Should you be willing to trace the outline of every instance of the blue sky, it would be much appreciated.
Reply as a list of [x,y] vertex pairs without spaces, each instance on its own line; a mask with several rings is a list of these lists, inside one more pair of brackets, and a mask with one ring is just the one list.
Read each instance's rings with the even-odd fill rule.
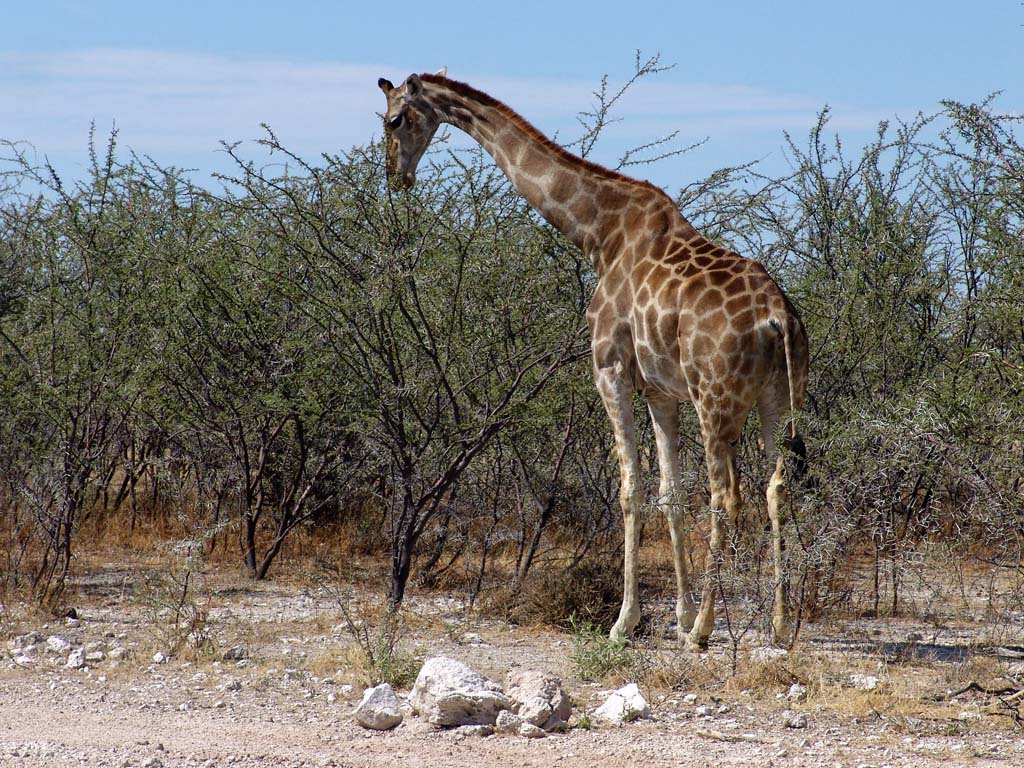
[[166,163],[198,168],[198,178],[227,167],[218,143],[259,137],[261,121],[270,124],[287,146],[310,158],[369,142],[379,135],[383,99],[374,83],[381,74],[398,82],[411,71],[432,71],[446,64],[450,75],[488,91],[564,142],[579,135],[574,115],[589,106],[602,73],[615,81],[629,75],[637,48],[676,67],[642,84],[622,103],[616,124],[592,157],[613,167],[624,149],[679,129],[681,145],[707,138],[709,142],[681,158],[635,171],[673,191],[718,167],[761,158],[767,171],[783,168],[783,130],[803,140],[821,106],[832,106],[832,128],[854,146],[869,137],[879,120],[935,110],[941,98],[976,102],[995,90],[1004,91],[997,104],[1004,112],[1024,112],[1024,7],[1019,0],[839,3],[809,2],[544,2],[517,0],[496,12],[494,4],[456,0],[440,3],[216,2],[10,2],[0,26],[0,138],[28,141],[67,175],[79,173],[86,160],[86,140],[91,120],[101,135],[116,124],[121,145]]

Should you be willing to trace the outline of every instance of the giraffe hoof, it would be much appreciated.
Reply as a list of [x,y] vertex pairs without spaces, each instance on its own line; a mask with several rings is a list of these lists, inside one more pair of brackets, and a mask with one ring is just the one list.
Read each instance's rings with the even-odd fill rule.
[[707,650],[709,642],[709,636],[700,637],[696,636],[692,633],[689,633],[684,636],[684,643],[686,650],[694,652],[702,652]]
[[773,622],[772,629],[773,643],[781,647],[788,647],[792,639],[792,633],[793,629],[791,624],[786,620],[777,620]]
[[611,629],[609,633],[609,638],[611,642],[624,645],[628,642],[629,638],[628,634],[617,621],[616,623]]

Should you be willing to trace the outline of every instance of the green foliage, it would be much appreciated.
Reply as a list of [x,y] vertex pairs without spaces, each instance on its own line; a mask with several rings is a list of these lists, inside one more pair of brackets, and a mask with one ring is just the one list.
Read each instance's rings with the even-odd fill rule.
[[573,643],[571,658],[575,674],[581,679],[602,682],[627,676],[634,668],[634,655],[627,646],[625,639],[611,639],[605,630],[588,622],[580,622],[573,615],[569,620]]
[[[197,186],[186,173],[118,155],[114,137],[74,185],[33,164],[23,147],[6,143],[0,198],[0,571],[4,588],[30,588],[40,600],[58,603],[83,521],[104,532],[104,521],[127,513],[130,527],[172,516],[211,547],[229,530],[252,577],[264,578],[294,531],[331,521],[378,532],[390,547],[389,598],[397,607],[413,572],[429,584],[461,576],[472,596],[497,584],[545,620],[559,622],[572,607],[596,620],[613,600],[606,574],[618,572],[618,480],[608,427],[588,373],[584,311],[595,277],[587,260],[536,217],[480,152],[438,149],[427,158],[416,190],[400,194],[386,187],[381,146],[366,146],[310,164],[267,134],[271,165],[259,168],[226,145],[237,166],[218,191]],[[754,165],[722,170],[679,191],[683,212],[707,234],[765,262],[800,309],[812,342],[811,389],[800,423],[810,449],[811,475],[785,531],[792,585],[807,616],[851,600],[850,563],[866,555],[874,566],[870,611],[899,612],[901,578],[923,544],[937,541],[1019,576],[1024,545],[1020,472],[1024,427],[1024,159],[1017,117],[998,114],[989,99],[979,104],[945,103],[942,114],[880,128],[873,142],[854,158],[829,131],[826,111],[802,144],[787,136],[792,173],[768,179]],[[755,607],[770,590],[761,568],[762,526],[750,524],[733,566],[746,578],[731,580]],[[752,438],[741,445],[751,518],[763,512],[764,463]],[[683,442],[685,497],[696,502],[706,493],[702,453],[693,427]],[[580,624],[581,655],[622,657],[588,637]],[[603,92],[593,129],[618,95]],[[656,58],[636,71],[658,71]]]

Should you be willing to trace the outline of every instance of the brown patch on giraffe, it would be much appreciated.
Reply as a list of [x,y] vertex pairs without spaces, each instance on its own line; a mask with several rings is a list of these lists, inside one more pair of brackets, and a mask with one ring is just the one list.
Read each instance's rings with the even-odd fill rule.
[[687,261],[675,267],[676,271],[683,279],[687,279],[699,274],[701,270],[699,268],[693,261]]
[[727,329],[720,338],[719,345],[720,355],[732,357],[740,350],[740,338],[738,334],[730,329]]
[[732,326],[739,332],[749,331],[753,326],[756,317],[755,312],[752,308],[747,308],[732,318]]
[[639,206],[634,204],[629,206],[626,211],[623,218],[623,222],[627,232],[632,231],[638,228],[644,217],[643,211]]
[[643,325],[646,329],[657,330],[657,326],[659,319],[659,310],[655,305],[651,304],[644,311]]
[[640,305],[647,305],[652,298],[651,289],[648,283],[644,282],[636,292],[635,296],[636,298],[636,303]]
[[750,377],[754,371],[756,362],[756,358],[750,355],[744,355],[741,361],[738,371],[739,375],[744,378]]
[[595,367],[599,368],[607,366],[615,362],[614,349],[611,339],[599,339],[592,342],[592,356]]
[[672,299],[684,282],[677,277],[671,277],[664,282],[658,293],[659,298],[664,303],[674,303]]
[[617,254],[621,252],[624,242],[624,238],[621,230],[615,229],[611,235],[605,239],[605,250],[611,254]]
[[519,168],[528,175],[535,178],[540,177],[548,170],[548,160],[539,150],[529,147],[525,152],[519,163]]
[[578,188],[576,178],[567,170],[561,170],[556,175],[550,189],[551,197],[560,204],[564,204],[570,200],[577,192]]
[[724,309],[730,316],[734,316],[749,306],[749,298],[746,294],[741,294],[727,300],[724,305]]
[[710,284],[717,287],[721,287],[728,283],[733,278],[727,271],[720,269],[713,269],[706,273]]
[[691,250],[692,252],[697,255],[705,254],[711,251],[715,248],[714,244],[706,240],[704,240]]
[[704,256],[698,256],[692,261],[700,269],[704,270],[710,265],[711,261],[710,257]]
[[590,195],[582,195],[576,199],[570,207],[570,211],[575,218],[579,221],[585,221],[589,222],[597,219],[599,211],[597,206],[593,199]]
[[678,322],[678,316],[673,312],[663,312],[659,318],[657,327],[660,341],[665,348],[670,348],[677,342]]
[[695,304],[695,309],[698,314],[706,314],[720,308],[723,302],[724,298],[723,294],[717,288],[708,288],[702,294]]
[[522,174],[516,172],[514,180],[516,186],[523,195],[528,198],[539,199],[543,197],[543,190],[536,182]]
[[597,202],[601,209],[607,211],[616,212],[625,207],[628,203],[630,198],[620,186],[614,184],[604,183],[598,188],[597,195]]
[[676,323],[677,333],[679,338],[687,338],[693,333],[697,322],[695,315],[689,311],[680,311],[677,316]]
[[727,325],[727,319],[725,313],[721,307],[717,307],[702,314],[699,321],[698,326],[700,331],[706,333],[715,338],[719,337]]
[[745,282],[742,276],[733,274],[732,272],[728,272],[725,274],[729,275],[729,280],[722,288],[726,295],[733,295],[745,291]]
[[690,346],[692,358],[699,359],[707,357],[714,349],[714,343],[712,339],[706,335],[700,332],[696,332],[692,337]]
[[656,287],[662,286],[672,275],[672,271],[660,263],[652,261],[653,267],[648,277],[648,282],[652,284]]
[[658,206],[658,210],[651,215],[650,226],[651,236],[656,238],[663,237],[668,234],[672,227],[673,222],[669,211],[665,211],[664,206]]
[[666,262],[675,262],[680,261],[689,250],[685,243],[681,242],[678,240],[674,240],[668,248],[663,252],[662,260]]

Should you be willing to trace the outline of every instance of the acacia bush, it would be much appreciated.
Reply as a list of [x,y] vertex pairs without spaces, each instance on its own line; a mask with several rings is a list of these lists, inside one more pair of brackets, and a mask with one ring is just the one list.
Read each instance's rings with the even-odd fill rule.
[[[399,193],[387,187],[380,145],[309,161],[293,154],[269,131],[261,145],[271,159],[260,167],[227,145],[237,170],[202,187],[183,172],[118,154],[115,141],[93,156],[86,178],[69,184],[9,143],[0,190],[0,525],[4,585],[56,603],[71,568],[83,520],[110,538],[169,514],[211,546],[235,540],[240,563],[255,578],[264,578],[296,532],[365,530],[385,544],[389,604],[400,605],[410,581],[528,605],[541,601],[546,621],[606,614],[601,605],[585,610],[573,594],[611,603],[604,577],[621,558],[617,474],[609,429],[590,379],[583,311],[596,279],[588,261],[533,213],[480,151],[432,150],[415,191]],[[824,112],[804,144],[787,137],[792,172],[769,179],[754,165],[723,170],[679,190],[676,201],[706,234],[766,263],[801,311],[812,343],[811,385],[800,423],[810,449],[810,473],[795,499],[786,533],[790,587],[806,619],[841,606],[883,615],[909,609],[906,579],[921,572],[922,555],[942,550],[945,564],[971,562],[1019,585],[1022,580],[1024,380],[1024,161],[1017,118],[999,115],[990,100],[976,105],[949,103],[933,116],[879,129],[876,139],[855,158],[847,157]],[[747,510],[723,584],[740,628],[772,590],[763,523],[766,468],[751,426],[740,448]],[[681,448],[696,562],[703,557],[706,493],[702,449],[686,405]],[[546,602],[529,588],[584,583],[598,572],[601,583]],[[655,480],[652,440],[641,449],[650,491]]]

